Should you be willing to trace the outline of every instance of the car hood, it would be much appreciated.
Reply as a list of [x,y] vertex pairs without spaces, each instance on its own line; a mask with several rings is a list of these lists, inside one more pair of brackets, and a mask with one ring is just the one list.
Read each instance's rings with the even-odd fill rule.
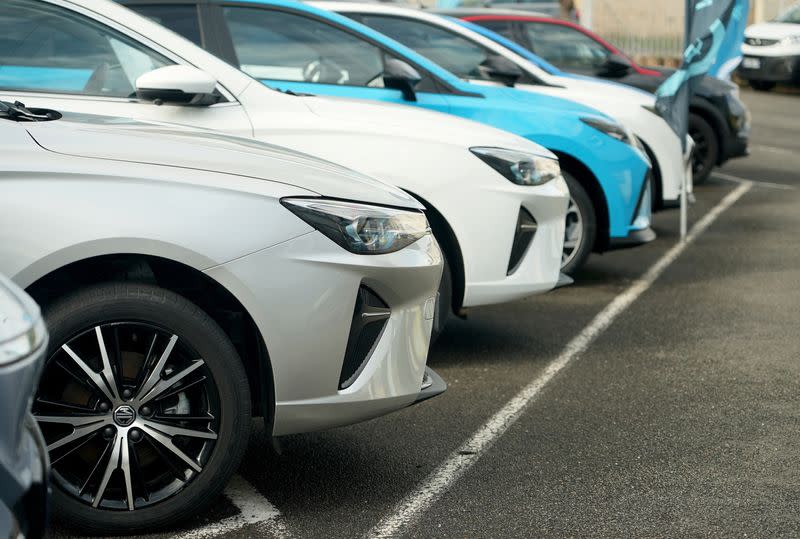
[[442,143],[462,146],[466,148],[488,145],[554,157],[547,149],[526,139],[505,131],[452,115],[401,105],[347,98],[321,97],[304,97],[306,104],[313,113],[328,120],[336,121],[337,129],[373,133],[377,136],[384,134],[426,140],[438,144]]
[[764,39],[775,39],[779,40],[791,36],[800,35],[800,24],[772,22],[767,22],[753,25],[747,28],[745,32],[745,37]]
[[194,169],[284,183],[325,196],[378,204],[421,209],[421,204],[400,189],[341,166],[300,152],[250,139],[241,138],[210,131],[160,123],[141,122],[129,119],[79,114],[65,114],[61,120],[27,124],[26,128],[40,146],[52,152],[73,156]]
[[627,107],[634,105],[651,107],[655,105],[655,98],[652,94],[618,83],[598,80],[592,78],[575,75],[571,76],[558,77],[559,82],[567,89],[563,97],[575,99],[583,103],[607,112],[600,106],[604,103]]

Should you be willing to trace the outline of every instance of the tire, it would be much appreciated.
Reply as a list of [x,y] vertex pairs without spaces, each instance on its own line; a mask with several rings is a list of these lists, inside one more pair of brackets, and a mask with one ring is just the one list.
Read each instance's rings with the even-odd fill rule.
[[757,80],[750,80],[749,84],[754,90],[759,91],[768,92],[775,88],[777,84],[776,82]]
[[430,344],[433,345],[438,339],[442,333],[452,313],[452,276],[449,263],[446,256],[443,251],[443,272],[438,291],[438,298],[435,315]]
[[[213,319],[191,302],[172,292],[152,285],[123,282],[90,286],[42,307],[50,335],[48,355],[33,410],[50,444],[54,512],[57,519],[78,531],[104,535],[127,534],[171,526],[205,511],[216,499],[238,467],[246,449],[250,430],[251,402],[247,375],[234,346]],[[63,434],[53,436],[53,415],[75,418],[76,412],[63,403],[68,387],[74,396],[76,386],[92,396],[84,406],[111,422],[93,434],[73,441],[80,447],[72,451],[69,444],[53,448]],[[61,347],[66,344],[96,375],[107,364],[115,384],[105,384],[105,391],[116,392],[114,401],[97,385],[76,383],[83,367]],[[104,487],[103,481],[112,463],[127,461],[133,495],[129,497],[123,468],[117,465]],[[151,432],[156,432],[201,469],[197,471]],[[78,473],[88,469],[85,493],[70,488],[84,479]],[[174,427],[191,428],[193,437],[175,433]],[[131,378],[134,359],[140,358],[140,370]],[[105,346],[108,362],[99,354],[101,341]],[[53,458],[61,450],[69,453],[58,461]],[[95,445],[106,448],[102,453],[89,451]],[[90,505],[101,491],[97,508]],[[78,378],[67,376],[66,369],[78,374]],[[55,403],[53,395],[62,395],[62,401]],[[134,510],[129,510],[129,498],[134,500]],[[120,456],[113,462],[106,454]],[[164,483],[164,489],[149,491]]]
[[[595,208],[588,194],[581,184],[569,172],[561,170],[569,188],[570,200],[566,217],[565,240],[561,271],[572,276],[583,266],[591,253],[595,243],[597,232],[597,222]],[[574,246],[567,246],[574,241]]]
[[693,184],[701,184],[707,181],[718,161],[719,157],[719,140],[715,131],[708,121],[698,114],[690,113],[689,118],[688,130],[695,143],[695,152],[693,158]]

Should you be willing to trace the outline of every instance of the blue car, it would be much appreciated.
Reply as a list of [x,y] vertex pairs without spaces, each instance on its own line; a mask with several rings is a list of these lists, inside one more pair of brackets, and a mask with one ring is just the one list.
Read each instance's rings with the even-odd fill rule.
[[[271,87],[285,92],[318,94],[405,104],[457,115],[515,133],[544,146],[558,155],[571,192],[562,268],[567,273],[574,273],[592,252],[640,244],[656,238],[650,227],[650,162],[634,136],[614,120],[593,109],[563,99],[502,87],[473,84],[461,79],[403,45],[347,17],[298,2],[282,0],[210,0],[201,4],[202,17],[198,17],[198,6],[189,3],[176,5],[174,0],[121,0],[124,4],[174,30]],[[520,76],[519,68],[496,56],[484,66],[495,80],[506,76],[510,85]]]

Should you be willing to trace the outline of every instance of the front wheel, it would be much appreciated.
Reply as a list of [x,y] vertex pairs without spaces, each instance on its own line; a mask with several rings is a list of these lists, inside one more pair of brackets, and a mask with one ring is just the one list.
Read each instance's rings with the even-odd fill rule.
[[719,142],[716,134],[712,126],[702,116],[692,113],[689,116],[688,131],[695,143],[695,147],[692,166],[693,168],[693,184],[702,184],[708,179],[719,158]]
[[597,228],[596,213],[592,201],[583,186],[570,174],[566,171],[562,171],[570,192],[570,198],[566,215],[566,220],[564,244],[562,255],[561,272],[572,275],[583,266],[592,251],[596,238]]
[[87,287],[44,307],[44,317],[50,331],[50,347],[32,410],[43,432],[50,455],[55,513],[67,524],[86,533],[125,534],[171,525],[204,511],[213,502],[237,468],[246,448],[251,419],[249,385],[241,360],[227,336],[209,315],[181,296],[156,286],[130,283],[112,283]]

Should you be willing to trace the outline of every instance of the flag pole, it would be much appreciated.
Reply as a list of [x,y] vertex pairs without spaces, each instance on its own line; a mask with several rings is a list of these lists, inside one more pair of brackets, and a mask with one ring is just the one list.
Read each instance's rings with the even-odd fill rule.
[[[686,174],[683,174],[680,204],[680,236],[681,242],[685,242],[687,238],[688,218],[688,179]],[[685,23],[684,46],[684,51],[689,47],[689,37],[691,30],[691,10],[693,6],[693,0],[686,0],[685,5]],[[689,105],[689,101],[687,98],[686,103],[686,110],[684,112],[686,116],[686,121],[685,125],[688,125]],[[683,148],[686,149],[686,139],[684,135],[684,139],[681,142]],[[691,161],[689,166],[693,168]]]

